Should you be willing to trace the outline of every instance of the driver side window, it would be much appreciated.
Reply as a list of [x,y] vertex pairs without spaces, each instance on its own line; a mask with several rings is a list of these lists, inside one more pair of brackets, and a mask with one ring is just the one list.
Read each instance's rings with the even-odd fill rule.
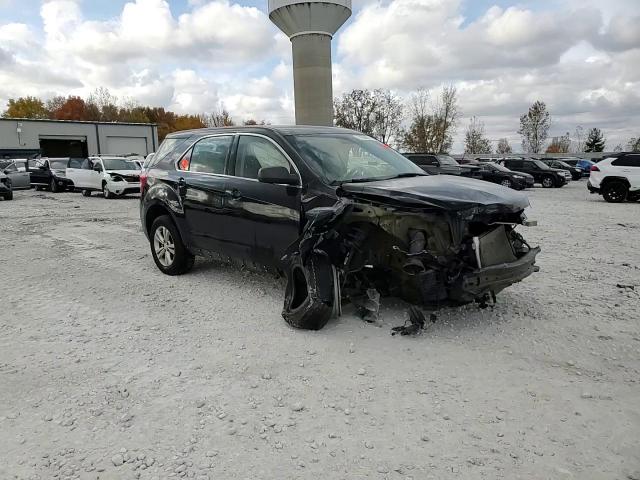
[[277,147],[270,141],[264,138],[246,135],[241,135],[239,139],[234,170],[234,176],[253,179],[258,179],[259,169],[267,167],[285,167],[290,173],[294,173],[292,166],[287,159]]

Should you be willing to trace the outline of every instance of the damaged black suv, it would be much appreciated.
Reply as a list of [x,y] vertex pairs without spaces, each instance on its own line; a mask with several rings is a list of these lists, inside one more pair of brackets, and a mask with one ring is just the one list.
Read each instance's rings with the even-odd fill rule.
[[411,303],[436,306],[488,301],[503,289],[537,271],[535,260],[540,248],[530,246],[514,228],[526,222],[527,197],[502,186],[468,178],[429,175],[393,149],[359,132],[339,128],[294,126],[289,127],[253,126],[192,130],[168,135],[141,177],[141,220],[157,267],[168,275],[185,274],[193,265],[195,256],[213,254],[244,260],[284,272],[287,277],[283,316],[292,326],[320,330],[333,315],[340,315],[343,300],[355,301],[371,291],[402,298]]

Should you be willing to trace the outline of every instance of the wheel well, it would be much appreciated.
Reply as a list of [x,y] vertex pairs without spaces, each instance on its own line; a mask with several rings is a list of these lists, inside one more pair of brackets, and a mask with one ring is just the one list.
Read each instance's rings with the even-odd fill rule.
[[601,184],[601,188],[608,184],[614,182],[620,182],[624,184],[629,188],[630,188],[630,184],[627,178],[623,177],[606,177],[602,180]]
[[145,220],[145,228],[148,233],[155,219],[162,215],[166,215],[170,216],[169,211],[164,207],[160,205],[153,205],[148,209]]

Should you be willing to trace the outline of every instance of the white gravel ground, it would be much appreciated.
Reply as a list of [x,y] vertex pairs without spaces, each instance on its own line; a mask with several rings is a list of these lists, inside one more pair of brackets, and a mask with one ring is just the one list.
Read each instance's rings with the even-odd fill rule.
[[[139,227],[137,198],[109,200],[70,193],[17,192],[14,201],[0,203],[0,479],[163,479],[168,478],[249,479],[387,479],[638,479],[640,473],[640,203],[612,205],[588,194],[583,180],[558,190],[531,190],[531,217],[539,219],[539,227],[521,230],[530,243],[542,245],[539,273],[500,294],[495,308],[466,307],[438,312],[438,322],[416,338],[391,337],[390,327],[403,323],[406,309],[400,302],[384,301],[382,329],[362,322],[349,311],[320,332],[294,331],[280,317],[283,289],[281,280],[211,261],[198,261],[192,273],[172,279],[157,271]],[[617,283],[635,285],[635,290],[616,288]]]

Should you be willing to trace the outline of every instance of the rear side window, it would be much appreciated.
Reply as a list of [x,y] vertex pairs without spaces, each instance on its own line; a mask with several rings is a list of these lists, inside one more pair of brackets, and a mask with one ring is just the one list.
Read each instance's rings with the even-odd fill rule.
[[284,167],[292,174],[292,167],[286,158],[272,142],[264,138],[244,135],[239,137],[234,173],[235,176],[246,178],[257,179],[259,170],[266,167]]
[[640,167],[640,155],[626,155],[620,158],[619,158],[612,162],[612,165],[616,166],[633,167]]
[[5,169],[6,172],[10,172],[13,173],[18,171],[17,167],[13,164],[9,164]]
[[68,167],[71,168],[78,169],[82,168],[82,166],[84,159],[79,158],[77,159],[70,159],[68,163]]
[[205,138],[196,143],[178,162],[178,168],[181,170],[188,170],[193,172],[219,174],[224,174],[226,162],[233,138],[230,134],[225,136],[220,136]]

